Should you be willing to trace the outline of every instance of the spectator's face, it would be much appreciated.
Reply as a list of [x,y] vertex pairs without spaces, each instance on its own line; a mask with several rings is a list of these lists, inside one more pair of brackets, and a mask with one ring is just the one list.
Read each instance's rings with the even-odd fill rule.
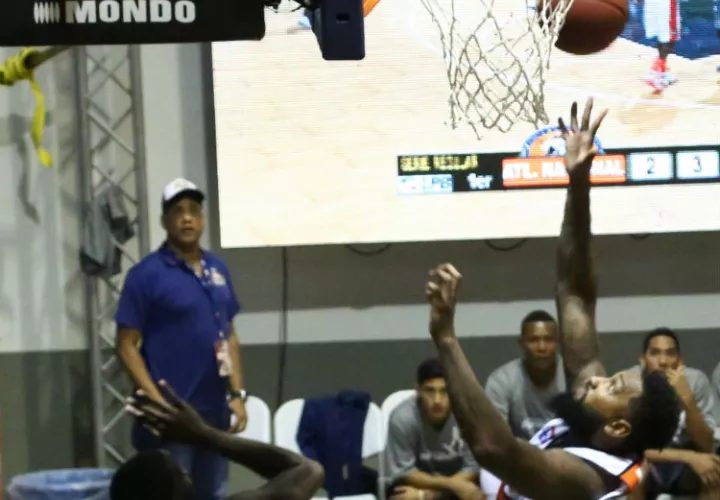
[[434,378],[426,381],[417,388],[418,396],[418,401],[426,419],[432,424],[440,424],[444,422],[449,415],[450,409],[450,403],[446,388],[446,383],[444,378]]
[[640,363],[646,371],[660,371],[664,372],[670,369],[675,369],[679,366],[681,359],[676,343],[672,337],[659,335],[652,338],[649,343],[646,351],[640,359]]
[[168,207],[166,211],[163,215],[163,225],[168,234],[169,241],[179,245],[187,245],[196,244],[199,240],[202,234],[204,227],[204,217],[201,203],[193,199],[186,197],[178,200]]
[[557,344],[557,330],[555,322],[540,321],[523,324],[523,329],[520,340],[520,344],[524,353],[524,358],[533,368],[546,368],[552,366],[556,362]]

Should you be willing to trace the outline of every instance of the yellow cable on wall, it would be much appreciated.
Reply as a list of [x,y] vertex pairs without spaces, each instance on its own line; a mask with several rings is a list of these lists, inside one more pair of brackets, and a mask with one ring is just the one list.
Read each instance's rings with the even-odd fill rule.
[[42,142],[45,125],[45,97],[39,85],[34,76],[34,70],[28,62],[28,58],[40,56],[40,52],[33,48],[24,48],[20,53],[7,59],[0,67],[0,85],[11,86],[20,81],[25,80],[29,82],[31,91],[35,98],[36,102],[34,117],[32,122],[31,133],[34,146],[39,159],[42,164],[47,167],[51,167],[53,162],[52,158],[49,152],[42,147]]

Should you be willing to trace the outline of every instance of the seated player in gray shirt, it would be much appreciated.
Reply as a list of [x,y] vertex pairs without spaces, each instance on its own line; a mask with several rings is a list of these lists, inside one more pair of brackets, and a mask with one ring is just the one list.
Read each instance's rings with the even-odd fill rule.
[[684,459],[685,455],[676,450],[692,450],[704,453],[712,453],[716,447],[715,435],[717,424],[715,417],[716,399],[708,378],[702,371],[685,366],[682,359],[679,341],[675,332],[667,328],[657,328],[646,335],[643,344],[643,352],[639,359],[640,364],[630,369],[637,371],[664,371],[675,389],[683,409],[677,431],[671,447],[661,451],[647,452],[646,457],[652,465],[651,471],[645,484],[646,498],[654,498],[660,494],[694,495],[705,493],[693,462]]
[[411,397],[397,406],[389,417],[387,443],[384,455],[384,462],[389,483],[389,497],[393,500],[430,500],[451,498],[461,500],[483,500],[484,496],[478,485],[478,467],[467,445],[461,437],[459,428],[451,412],[449,399],[446,389],[444,369],[439,359],[432,358],[422,362],[417,368],[416,387],[416,397]]
[[520,337],[518,342],[522,350],[522,357],[512,360],[493,371],[489,377],[485,386],[485,393],[508,422],[515,436],[528,440],[555,416],[548,406],[553,397],[566,391],[565,375],[557,355],[558,337],[557,324],[552,316],[545,311],[532,311],[522,320]]

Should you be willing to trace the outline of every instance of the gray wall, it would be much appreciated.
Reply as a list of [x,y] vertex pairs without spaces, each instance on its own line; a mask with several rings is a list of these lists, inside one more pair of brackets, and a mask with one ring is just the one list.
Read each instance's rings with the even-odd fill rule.
[[[74,99],[71,58],[66,53],[36,71],[36,77],[45,92],[47,129],[43,143],[53,156],[56,163],[52,169],[43,168],[37,160],[30,136],[30,126],[36,102],[26,81],[0,91],[0,159],[3,175],[0,185],[0,410],[2,414],[2,456],[5,484],[13,474],[33,469],[73,465],[83,445],[80,436],[88,433],[88,411],[75,411],[77,400],[88,400],[84,326],[85,320],[82,297],[82,281],[78,272],[77,170]],[[3,48],[0,53],[1,60],[17,53],[17,49]]]

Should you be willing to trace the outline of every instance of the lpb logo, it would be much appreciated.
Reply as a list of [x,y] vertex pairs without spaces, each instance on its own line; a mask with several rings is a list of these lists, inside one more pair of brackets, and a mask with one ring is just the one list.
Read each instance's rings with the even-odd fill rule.
[[[565,141],[562,137],[561,129],[557,126],[541,128],[537,131],[526,140],[520,152],[519,157],[523,158],[530,157],[557,156],[564,156],[566,151]],[[604,154],[601,143],[596,136],[594,142],[599,154]]]

